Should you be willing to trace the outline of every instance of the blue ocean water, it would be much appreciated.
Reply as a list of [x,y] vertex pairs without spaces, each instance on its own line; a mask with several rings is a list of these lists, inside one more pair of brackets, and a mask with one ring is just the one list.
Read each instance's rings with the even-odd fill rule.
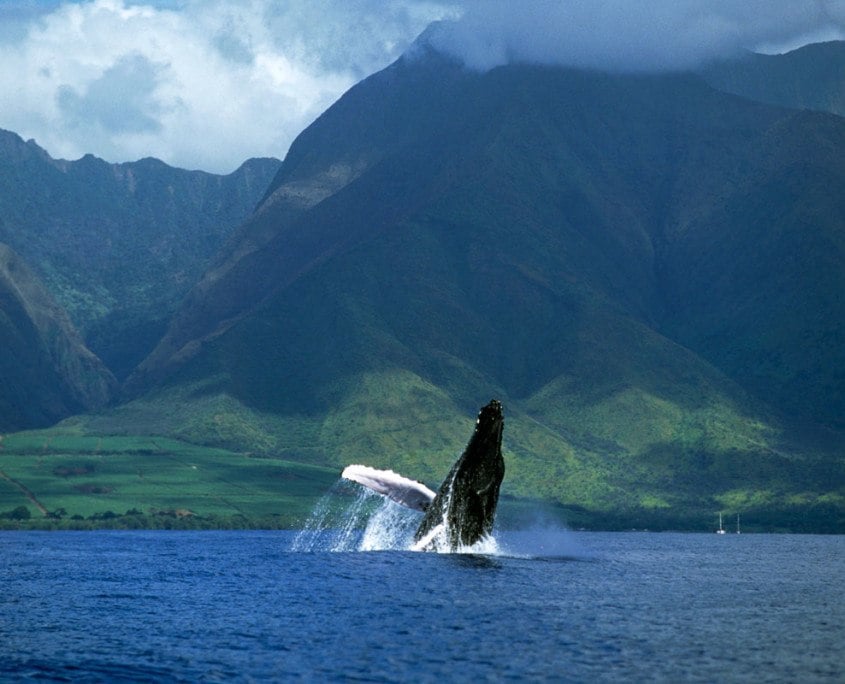
[[0,538],[0,680],[81,681],[458,681],[526,679],[560,681],[845,682],[845,537],[793,535],[634,533],[574,533],[558,529],[498,534],[496,549],[486,554],[436,554],[395,550],[331,552],[312,539],[304,551],[302,538],[287,532],[2,532]]

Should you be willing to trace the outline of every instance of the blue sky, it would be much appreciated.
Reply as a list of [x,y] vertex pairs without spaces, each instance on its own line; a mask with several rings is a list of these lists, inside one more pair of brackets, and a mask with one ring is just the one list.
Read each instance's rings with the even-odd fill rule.
[[89,152],[116,163],[152,155],[177,166],[227,173],[251,156],[284,156],[293,138],[355,82],[395,60],[431,21],[445,20],[434,39],[438,47],[461,58],[471,67],[485,69],[513,60],[613,69],[680,69],[746,48],[778,51],[812,41],[845,37],[845,0],[558,0],[149,0],[0,0],[0,127],[34,139],[54,157],[75,159]]

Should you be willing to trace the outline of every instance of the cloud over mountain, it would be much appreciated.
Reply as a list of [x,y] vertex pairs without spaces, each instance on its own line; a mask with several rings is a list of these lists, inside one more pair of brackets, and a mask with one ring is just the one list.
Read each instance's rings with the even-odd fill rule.
[[432,45],[481,70],[512,61],[622,70],[680,69],[743,49],[794,47],[812,41],[845,37],[845,0],[656,0],[646,3],[617,0],[309,0],[24,0],[0,3],[0,126],[34,139],[54,156],[75,159],[89,151],[114,163],[153,155],[178,166],[228,173],[249,156],[284,156],[293,138],[353,84],[396,59],[431,22],[441,22],[429,33]]
[[691,68],[713,58],[728,57],[742,50],[752,49],[776,51],[820,40],[845,38],[845,2],[840,0],[655,0],[645,3],[622,0],[572,0],[565,2],[545,0],[525,0],[516,4],[505,0],[467,0],[463,14],[458,21],[442,22],[431,32],[430,41],[438,49],[458,57],[471,67],[484,70],[510,62],[524,62],[627,71],[677,70]]

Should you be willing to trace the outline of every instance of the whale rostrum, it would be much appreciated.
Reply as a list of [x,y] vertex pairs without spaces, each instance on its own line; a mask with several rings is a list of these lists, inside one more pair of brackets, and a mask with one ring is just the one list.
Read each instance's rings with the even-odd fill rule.
[[421,483],[404,477],[390,470],[380,470],[360,465],[350,465],[342,472],[342,477],[359,483],[407,507],[424,512],[424,516],[415,534],[415,548],[427,550],[455,549],[472,545],[492,533],[500,486],[505,472],[505,466],[501,451],[501,444],[504,421],[502,406],[498,400],[493,400],[480,409],[472,437],[460,458],[454,464],[436,493]]

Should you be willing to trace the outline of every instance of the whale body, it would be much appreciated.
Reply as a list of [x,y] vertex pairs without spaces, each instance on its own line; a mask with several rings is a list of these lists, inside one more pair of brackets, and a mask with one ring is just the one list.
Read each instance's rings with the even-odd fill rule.
[[463,453],[453,466],[436,493],[421,483],[388,470],[381,470],[359,465],[350,465],[341,473],[344,478],[357,482],[407,507],[424,512],[424,516],[415,534],[415,548],[426,550],[456,550],[463,546],[471,546],[492,533],[500,486],[506,470],[501,451],[501,444],[504,421],[502,406],[499,401],[493,400],[480,409],[473,434]]

